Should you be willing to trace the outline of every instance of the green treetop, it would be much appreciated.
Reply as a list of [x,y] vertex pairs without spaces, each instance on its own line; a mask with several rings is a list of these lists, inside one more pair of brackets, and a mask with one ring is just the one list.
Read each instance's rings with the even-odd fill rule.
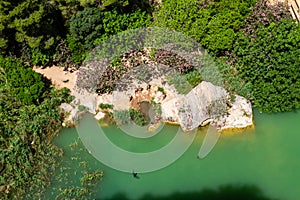
[[9,1],[5,0],[0,2],[0,32],[1,36],[0,43],[0,52],[3,54],[9,53],[7,52],[15,53],[19,51],[18,49],[22,43],[27,43],[31,48],[44,49],[46,50],[51,48],[59,37],[64,31],[63,25],[64,23],[61,16],[53,2],[44,0],[29,0]]

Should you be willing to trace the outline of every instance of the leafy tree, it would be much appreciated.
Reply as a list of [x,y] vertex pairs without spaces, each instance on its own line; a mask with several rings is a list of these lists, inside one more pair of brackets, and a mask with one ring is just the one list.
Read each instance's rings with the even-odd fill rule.
[[98,37],[100,37],[104,30],[103,28],[103,24],[102,22],[104,14],[100,9],[96,8],[87,8],[82,11],[78,12],[75,16],[72,17],[70,25],[70,34],[74,40],[74,42],[82,44],[85,49],[88,49],[93,47],[93,41]]
[[[28,45],[31,49],[35,49],[41,54],[46,54],[52,51],[56,42],[64,33],[64,21],[61,16],[60,12],[51,1],[43,0],[42,1],[36,0],[29,0],[7,1],[5,0],[0,2],[0,32],[1,36],[0,43],[0,53],[3,55],[11,54],[20,56],[20,50],[23,45]],[[36,64],[45,64],[41,62],[36,62]]]
[[129,5],[129,0],[103,0],[102,3],[103,1],[103,6],[107,7],[110,6],[124,7]]
[[66,23],[66,27],[69,27],[69,23],[71,18],[78,12],[82,10],[83,10],[84,7],[92,6],[96,5],[94,4],[99,0],[93,1],[95,0],[50,0],[51,4],[55,5],[60,11],[63,18]]
[[142,11],[146,11],[150,13],[152,10],[149,0],[109,0],[102,0],[101,3],[101,7],[106,10],[109,11],[116,9],[119,12],[123,14],[126,13],[131,13],[135,10],[137,9],[141,9]]
[[43,99],[44,95],[43,95],[47,88],[51,84],[48,82],[43,82],[47,80],[41,75],[35,72],[30,68],[25,68],[21,67],[21,63],[19,61],[8,58],[5,59],[1,58],[0,61],[0,67],[4,68],[5,75],[6,85],[9,89],[11,94],[17,98],[25,104],[29,104],[38,103]]
[[70,27],[70,33],[67,40],[69,44],[69,48],[71,49],[73,58],[76,63],[80,64],[84,58],[84,54],[86,50],[92,48],[94,40],[98,37],[100,37],[103,32],[103,26],[102,22],[104,13],[100,9],[96,8],[87,8],[82,11],[79,11],[76,15],[71,18]]
[[138,9],[131,13],[119,13],[116,9],[111,11],[103,11],[98,8],[85,8],[84,10],[79,12],[74,16],[72,18],[70,24],[70,33],[68,36],[68,40],[69,46],[72,51],[73,57],[76,63],[80,64],[85,57],[85,53],[96,45],[100,43],[108,38],[113,35],[128,29],[133,29],[147,26],[150,22],[151,16],[145,12]]
[[43,83],[41,75],[36,73],[30,68],[25,69],[23,68],[14,68],[7,73],[7,78],[8,78],[10,82],[11,93],[14,95],[24,103],[26,104],[30,104],[39,102],[42,97],[45,90],[45,84]]

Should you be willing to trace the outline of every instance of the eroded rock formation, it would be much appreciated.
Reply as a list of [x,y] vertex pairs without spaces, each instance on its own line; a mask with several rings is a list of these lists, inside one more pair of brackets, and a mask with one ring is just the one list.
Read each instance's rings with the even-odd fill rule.
[[[253,126],[253,120],[251,103],[243,97],[236,95],[234,100],[231,100],[227,91],[223,87],[216,86],[209,82],[203,81],[189,92],[186,94],[178,94],[173,85],[161,84],[161,80],[156,79],[149,83],[152,87],[148,90],[146,84],[136,85],[136,88],[139,88],[138,93],[136,90],[128,91],[116,91],[111,94],[100,95],[97,104],[102,103],[113,105],[114,110],[125,110],[131,108],[139,109],[136,105],[140,102],[153,101],[161,105],[161,119],[166,122],[172,122],[180,125],[184,131],[192,130],[202,125],[210,123],[215,126],[221,131],[231,129],[241,129]],[[159,91],[158,88],[163,88],[164,92]]]

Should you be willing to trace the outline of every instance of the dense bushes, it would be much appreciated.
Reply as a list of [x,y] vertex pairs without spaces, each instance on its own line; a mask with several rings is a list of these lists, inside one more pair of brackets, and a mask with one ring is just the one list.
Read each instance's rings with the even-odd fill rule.
[[[0,66],[0,143],[1,150],[0,153],[0,171],[1,199],[19,199],[24,195],[34,195],[35,198],[39,196],[47,184],[49,179],[49,173],[54,169],[56,162],[55,158],[61,155],[61,151],[50,143],[52,135],[60,128],[63,117],[57,108],[61,103],[70,101],[67,90],[57,90],[44,87],[48,84],[43,82],[40,76],[30,69],[21,68],[22,63],[1,59]],[[19,88],[19,91],[14,91],[14,87]],[[19,73],[20,77],[13,77]],[[23,96],[19,96],[21,91]],[[36,102],[33,105],[31,101]]]
[[130,108],[129,110],[115,110],[113,116],[114,114],[114,119],[116,124],[120,126],[134,122],[136,125],[140,126],[144,126],[149,123],[146,118],[141,111]]
[[246,19],[246,27],[239,35],[234,45],[233,55],[233,63],[236,65],[237,73],[244,81],[253,85],[254,105],[260,108],[260,110],[267,112],[276,112],[289,111],[300,107],[300,72],[299,68],[300,64],[300,27],[294,21],[289,19],[287,8],[282,4],[278,4],[274,6],[268,5],[258,2],[251,15]]
[[129,13],[120,13],[115,9],[111,11],[105,12],[104,13],[104,17],[103,22],[104,32],[103,32],[101,37],[96,41],[96,44],[107,39],[108,38],[113,35],[119,33],[128,29],[134,29],[149,26],[149,25],[151,21],[151,15],[148,13],[138,8],[133,12]]
[[255,1],[232,1],[228,0],[214,1],[201,0],[203,1],[185,0],[168,0],[163,2],[162,8],[155,13],[154,24],[183,32],[195,39],[209,51],[217,55],[221,54],[226,50],[230,49],[235,38],[238,30],[243,27],[243,21],[249,12],[251,7]]
[[40,98],[43,98],[43,94],[45,91],[45,84],[43,83],[41,75],[36,73],[30,68],[25,69],[23,68],[14,68],[8,72],[7,73],[7,77],[9,80],[10,89],[11,93],[15,96],[25,104],[29,104],[36,103],[40,101]]
[[10,93],[24,104],[37,104],[42,101],[45,96],[47,96],[43,94],[49,89],[50,85],[50,81],[48,81],[41,75],[35,72],[30,68],[26,68],[22,67],[22,62],[8,58],[4,59],[3,57],[0,57],[0,65],[4,71],[6,83],[6,87],[9,87]]
[[293,21],[284,19],[276,23],[272,23],[268,26],[262,26],[258,27],[254,34],[255,37],[251,36],[240,35],[235,44],[234,55],[237,60],[236,62],[238,73],[245,81],[253,84],[254,96],[255,98],[254,105],[267,112],[279,112],[292,110],[300,107],[300,73],[299,69],[300,63],[300,29]]
[[115,9],[111,11],[103,11],[97,8],[87,8],[82,11],[78,12],[76,15],[72,17],[70,24],[70,33],[68,37],[69,46],[72,51],[72,53],[75,63],[76,61],[79,65],[85,57],[85,53],[96,45],[99,44],[111,36],[128,29],[133,29],[148,26],[150,22],[151,16],[145,12],[138,9],[131,13],[120,13]]

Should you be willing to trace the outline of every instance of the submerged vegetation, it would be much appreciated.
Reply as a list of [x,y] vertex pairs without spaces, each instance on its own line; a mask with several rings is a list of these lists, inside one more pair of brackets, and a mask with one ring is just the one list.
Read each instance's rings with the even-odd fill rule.
[[[12,1],[4,0],[0,2],[0,128],[0,192],[4,199],[19,199],[26,195],[38,197],[49,182],[49,176],[56,166],[62,151],[51,143],[51,138],[61,127],[61,123],[64,117],[58,108],[60,104],[71,100],[68,89],[58,90],[51,87],[51,82],[31,69],[34,65],[47,66],[58,64],[67,68],[81,65],[88,52],[111,36],[125,30],[153,26],[159,26],[182,32],[199,42],[213,57],[224,79],[223,85],[234,94],[240,94],[250,99],[257,108],[264,112],[282,112],[300,108],[300,26],[292,20],[285,3],[267,4],[265,0],[248,0],[244,1],[224,0],[166,0],[160,5],[151,5],[148,0],[136,1],[132,0],[78,1],[49,0],[33,1],[28,0]],[[202,81],[201,75],[188,61],[169,51],[158,49],[151,49],[150,60],[169,66],[183,74],[182,78],[170,77],[171,81],[185,94],[187,88],[180,83],[187,81],[192,88]],[[99,93],[112,92],[116,81],[127,71],[120,59],[109,65],[98,84]],[[140,111],[132,110],[117,113],[121,121],[131,119],[141,125],[148,122]],[[135,66],[139,65],[137,58],[142,49],[131,52],[124,52]],[[68,194],[90,192],[84,189],[68,188],[62,192]],[[100,178],[101,172],[87,175],[82,181],[85,185],[89,185],[88,181],[93,177]],[[102,109],[112,109],[107,105],[101,105]],[[159,105],[155,105],[156,112],[161,112]]]
[[[96,189],[99,185],[103,176],[105,175],[103,170],[96,169],[95,164],[86,150],[78,137],[75,133],[69,132],[69,134],[66,134],[70,143],[69,145],[61,145],[61,143],[64,139],[59,137],[55,139],[54,143],[61,147],[68,156],[61,160],[57,166],[55,171],[51,179],[52,185],[46,189],[46,191],[40,199],[48,199],[50,195],[54,199],[94,199],[93,194]],[[65,131],[69,131],[70,129]]]
[[113,116],[115,123],[120,126],[123,125],[127,124],[131,122],[133,122],[137,125],[139,126],[143,126],[149,123],[148,121],[141,111],[134,109],[130,108],[129,110],[118,110],[114,111]]

